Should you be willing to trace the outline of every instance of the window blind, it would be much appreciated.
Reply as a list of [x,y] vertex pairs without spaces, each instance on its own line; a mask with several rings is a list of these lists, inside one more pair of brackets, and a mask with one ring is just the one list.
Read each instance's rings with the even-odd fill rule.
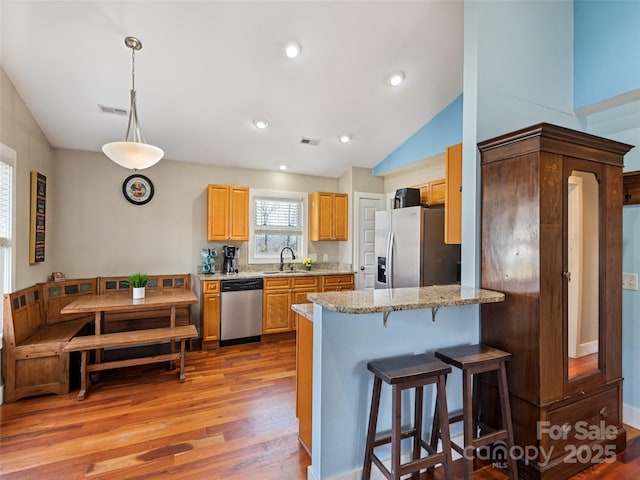
[[302,220],[302,213],[303,203],[302,199],[258,198],[254,198],[254,229],[255,233],[281,234],[291,235],[302,234],[303,223]]
[[12,208],[12,185],[13,167],[6,163],[0,161],[0,246],[9,246],[12,238],[12,220],[11,216]]

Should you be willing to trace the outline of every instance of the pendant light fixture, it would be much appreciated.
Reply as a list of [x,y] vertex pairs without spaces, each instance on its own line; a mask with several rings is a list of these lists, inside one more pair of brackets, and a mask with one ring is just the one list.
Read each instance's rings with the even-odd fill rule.
[[111,142],[103,145],[102,150],[106,156],[114,162],[128,169],[139,170],[151,167],[161,160],[164,154],[163,150],[155,146],[146,143],[140,129],[136,106],[135,73],[135,51],[142,49],[142,42],[136,37],[129,36],[125,38],[125,45],[132,50],[132,84],[130,92],[130,106],[127,132],[124,141]]

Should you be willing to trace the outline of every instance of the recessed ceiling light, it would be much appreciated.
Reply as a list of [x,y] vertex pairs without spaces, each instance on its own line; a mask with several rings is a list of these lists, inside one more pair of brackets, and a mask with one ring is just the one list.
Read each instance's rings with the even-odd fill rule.
[[288,166],[287,168],[287,165],[283,165],[285,164],[279,166],[279,170],[283,171],[287,170]]
[[349,134],[343,134],[338,137],[339,142],[344,144],[348,143],[352,140],[352,136]]
[[404,81],[405,77],[405,76],[404,72],[400,71],[391,74],[388,78],[388,83],[390,86],[394,86],[394,87],[399,85]]
[[259,129],[265,129],[269,126],[269,122],[267,120],[261,119],[257,119],[253,121],[254,126]]
[[285,57],[290,58],[296,58],[301,52],[301,48],[300,44],[294,41],[289,41],[284,45],[283,50]]

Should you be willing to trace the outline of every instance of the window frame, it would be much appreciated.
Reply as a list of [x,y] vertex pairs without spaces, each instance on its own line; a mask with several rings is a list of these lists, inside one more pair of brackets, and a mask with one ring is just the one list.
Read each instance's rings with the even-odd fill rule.
[[[16,181],[17,175],[17,153],[13,150],[0,142],[0,161],[12,167],[11,177],[10,220],[10,237],[6,246],[0,246],[0,255],[4,256],[3,265],[9,265],[8,272],[5,268],[0,274],[3,278],[0,281],[0,294],[9,293],[13,292],[15,284],[16,272],[16,236],[17,232],[16,227],[16,213],[17,185]],[[0,310],[0,333],[2,332],[3,324],[3,312]]]
[[[256,256],[255,251],[256,244],[255,239],[256,232],[255,225],[255,197],[262,198],[302,200],[302,209],[301,213],[302,219],[301,232],[299,240],[300,248],[296,255],[296,263],[300,262],[307,256],[308,244],[308,192],[302,192],[262,189],[250,189],[249,212],[249,226],[248,259],[248,264],[280,263],[280,253],[267,254]],[[288,252],[287,259],[291,261]]]

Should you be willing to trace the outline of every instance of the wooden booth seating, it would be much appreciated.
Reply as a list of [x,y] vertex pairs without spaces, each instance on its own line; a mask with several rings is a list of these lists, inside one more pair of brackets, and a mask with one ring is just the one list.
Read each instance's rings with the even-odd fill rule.
[[[135,311],[135,312],[106,312],[103,321],[103,333],[111,333],[124,331],[166,327],[169,323],[170,313],[170,307],[162,307]],[[191,290],[191,274],[163,275],[150,275],[148,284],[146,288],[146,292],[174,290]],[[131,293],[127,276],[119,277],[98,277],[98,294],[114,294]],[[176,312],[175,326],[192,324],[191,305],[177,307]]]
[[[185,380],[184,365],[185,339],[196,338],[198,334],[194,325],[185,325],[183,326],[169,327],[96,335],[74,337],[65,347],[65,351],[71,352],[76,351],[81,352],[81,387],[78,396],[79,401],[86,397],[90,384],[90,372],[101,371],[118,368],[145,364],[179,360],[179,380],[182,384]],[[123,347],[157,343],[167,341],[180,341],[180,351],[159,355],[99,363],[89,363],[89,353],[96,350],[113,347]]]
[[3,335],[4,349],[3,370],[5,381],[5,401],[12,402],[24,397],[52,393],[69,393],[69,353],[63,350],[69,340],[83,330],[86,325],[94,319],[93,315],[70,315],[62,317],[59,311],[65,306],[80,295],[95,294],[97,283],[95,278],[89,278],[39,284],[5,295],[3,303]]

